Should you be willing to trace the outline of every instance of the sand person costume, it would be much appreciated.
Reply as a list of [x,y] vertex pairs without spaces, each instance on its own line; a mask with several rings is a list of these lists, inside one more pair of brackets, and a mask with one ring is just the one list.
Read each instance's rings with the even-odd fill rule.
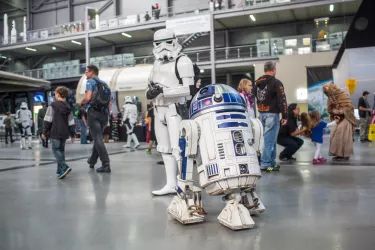
[[331,134],[329,152],[330,154],[335,156],[334,160],[348,160],[353,153],[353,130],[357,125],[357,121],[354,115],[354,108],[352,102],[347,94],[336,85],[330,82],[323,86],[323,91],[328,98],[327,105],[327,110],[329,114],[331,122],[337,115],[340,119],[340,123],[336,126],[331,128]]

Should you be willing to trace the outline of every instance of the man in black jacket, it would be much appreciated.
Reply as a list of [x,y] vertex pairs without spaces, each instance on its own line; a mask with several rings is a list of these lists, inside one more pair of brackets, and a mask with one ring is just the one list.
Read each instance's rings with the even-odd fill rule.
[[259,118],[262,123],[264,130],[264,142],[261,160],[261,170],[269,172],[274,171],[279,171],[280,166],[276,164],[276,146],[277,138],[280,126],[280,117],[279,115],[281,112],[282,116],[281,125],[285,125],[287,117],[287,103],[283,85],[279,80],[275,78],[276,72],[276,63],[269,61],[264,64],[264,70],[265,74],[256,81],[254,90],[254,95],[257,100],[257,107],[260,114]]
[[368,100],[369,92],[364,90],[363,95],[363,96],[359,98],[358,109],[359,109],[360,123],[360,141],[362,142],[366,142],[370,141],[368,138],[369,127],[370,123],[372,109],[369,104],[367,98]]
[[47,137],[51,138],[53,152],[57,161],[57,173],[59,179],[63,179],[72,169],[66,164],[65,159],[65,143],[67,139],[71,136],[72,144],[75,140],[74,136],[75,134],[75,125],[72,112],[70,106],[66,101],[69,91],[66,87],[58,87],[55,92],[56,101],[53,102],[48,108],[44,118],[42,139],[43,137],[44,141]]

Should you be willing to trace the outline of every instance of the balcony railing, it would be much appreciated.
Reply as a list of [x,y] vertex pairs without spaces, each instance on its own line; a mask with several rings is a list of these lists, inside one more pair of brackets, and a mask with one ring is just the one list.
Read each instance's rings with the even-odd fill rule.
[[[241,46],[218,48],[215,49],[215,59],[217,62],[228,61],[259,59],[273,57],[277,58],[281,55],[307,54],[311,53],[329,51],[334,51],[339,49],[341,45],[343,37],[341,37],[341,41],[336,37],[329,39],[312,40],[308,35],[304,36],[294,36],[300,39],[300,43],[297,38],[289,38],[284,39],[284,43],[277,45],[276,40],[269,46],[262,44],[254,44]],[[78,77],[85,73],[86,63],[77,65],[67,65],[44,69],[38,69],[28,70],[17,73],[19,74],[40,79],[47,79],[47,80],[72,77]],[[110,60],[102,61],[97,65],[101,68],[117,68],[139,64],[154,64],[154,55],[147,55],[149,56],[134,57],[134,63],[128,62],[125,66],[123,60]],[[205,49],[203,50],[189,51],[185,52],[194,63],[201,63],[210,62],[210,49]]]
[[146,12],[130,15],[123,15],[110,18],[100,19],[99,27],[97,27],[94,21],[87,22],[81,21],[77,21],[52,27],[29,31],[27,31],[25,36],[21,31],[21,27],[17,27],[18,33],[12,37],[11,30],[11,20],[8,20],[9,30],[9,35],[7,39],[0,37],[0,46],[5,46],[13,44],[27,43],[34,41],[40,41],[48,39],[74,35],[75,34],[81,34],[88,28],[85,26],[90,26],[89,30],[91,31],[112,29],[120,27],[132,26],[138,24],[150,23],[168,19],[168,18],[182,16],[214,12],[226,11],[231,10],[235,11],[241,9],[249,9],[263,7],[268,5],[271,6],[284,4],[292,2],[302,2],[307,0],[243,0],[238,5],[233,4],[228,7],[225,3],[228,1],[223,1],[221,5],[208,2],[205,0],[200,0],[200,1],[186,5],[178,6],[174,6],[167,8],[163,8]]

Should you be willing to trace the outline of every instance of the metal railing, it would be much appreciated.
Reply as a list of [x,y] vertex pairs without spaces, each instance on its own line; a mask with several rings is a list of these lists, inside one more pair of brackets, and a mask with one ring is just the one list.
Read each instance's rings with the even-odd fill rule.
[[[173,6],[166,8],[161,7],[159,10],[151,10],[146,13],[146,11],[141,13],[130,15],[121,15],[110,18],[100,19],[99,27],[90,27],[89,32],[100,30],[110,29],[160,21],[173,17],[183,16],[213,12],[219,12],[223,10],[230,11],[230,10],[237,11],[240,9],[247,9],[263,7],[268,5],[272,6],[286,4],[292,2],[302,2],[307,0],[246,0],[240,1],[237,5],[232,3],[229,7],[226,3],[234,1],[222,1],[221,6],[215,1],[216,4],[202,0],[201,0],[194,3],[190,3],[186,5],[178,6]],[[5,37],[0,37],[0,46],[4,46],[12,44],[27,43],[33,41],[39,41],[57,37],[70,36],[74,34],[81,34],[87,29],[87,25],[93,25],[94,22],[87,23],[83,21],[77,21],[36,30],[27,31],[25,36],[20,32],[12,38],[11,31],[12,29],[10,20],[8,20],[9,30],[9,35],[7,41],[4,41]],[[20,31],[20,27],[18,27],[18,31]]]
[[[232,60],[230,61],[249,59],[260,59],[270,57],[278,57],[281,55],[286,55],[305,54],[328,51],[334,51],[339,49],[341,44],[335,38],[334,40],[326,39],[312,40],[304,46],[299,47],[297,46],[289,45],[289,47],[276,47],[272,45],[265,49],[264,46],[253,44],[241,46],[218,48],[215,49],[215,60],[220,61]],[[78,65],[70,65],[58,66],[46,69],[33,69],[17,73],[19,74],[40,79],[47,79],[47,80],[72,77],[78,77],[85,73],[86,65],[87,64],[83,63]],[[127,62],[125,63],[123,59],[117,60],[107,60],[95,63],[100,68],[112,68],[137,65],[138,64],[154,64],[154,55],[148,55],[146,56],[134,57],[134,62]],[[199,63],[210,62],[210,49],[204,49],[202,50],[189,51],[183,52],[195,63]]]

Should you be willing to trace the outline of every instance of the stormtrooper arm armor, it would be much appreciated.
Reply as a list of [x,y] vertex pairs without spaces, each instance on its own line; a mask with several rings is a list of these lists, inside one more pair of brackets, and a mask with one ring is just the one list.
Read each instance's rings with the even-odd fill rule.
[[171,88],[165,88],[163,89],[164,97],[184,97],[189,96],[191,95],[189,86],[194,85],[194,73],[193,64],[189,57],[185,56],[183,56],[178,60],[177,69],[179,74],[182,80],[183,84],[182,86],[178,86]]

